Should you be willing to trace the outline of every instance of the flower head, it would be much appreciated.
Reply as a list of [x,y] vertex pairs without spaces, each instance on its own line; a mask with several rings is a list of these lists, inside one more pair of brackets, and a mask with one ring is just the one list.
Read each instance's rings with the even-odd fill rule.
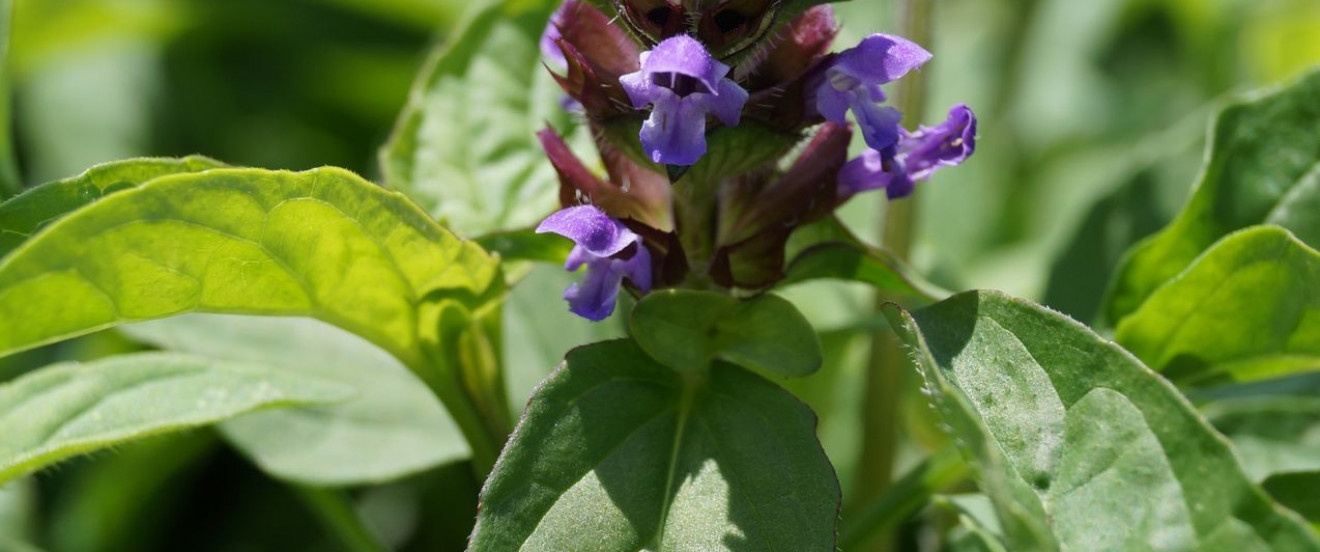
[[641,71],[619,77],[620,83],[636,109],[653,106],[652,113],[642,127],[640,138],[644,149],[653,162],[669,165],[686,166],[695,164],[706,152],[705,128],[707,114],[712,115],[728,126],[738,125],[748,92],[726,77],[731,68],[711,57],[703,45],[691,36],[679,35],[662,41],[652,51],[641,53]]
[[585,265],[586,271],[582,279],[568,287],[564,294],[572,312],[593,321],[603,320],[612,314],[623,279],[627,278],[642,293],[650,292],[651,283],[651,256],[640,237],[593,205],[583,205],[560,210],[544,220],[536,229],[537,233],[554,233],[569,238],[576,244],[569,254],[565,267],[568,271],[575,271]]
[[905,197],[911,193],[917,181],[925,180],[944,167],[956,166],[974,153],[977,122],[975,115],[966,105],[959,104],[951,108],[945,121],[934,127],[921,127],[915,132],[909,133],[900,129],[901,135],[895,146],[884,150],[869,150],[845,165],[838,175],[838,197],[844,199],[863,191],[884,188],[891,199]]
[[916,44],[900,37],[881,34],[873,34],[864,39],[859,45],[838,54],[824,70],[815,89],[815,109],[828,120],[841,124],[846,123],[846,111],[853,111],[868,146],[873,149],[883,151],[898,143],[900,111],[879,105],[887,99],[880,86],[900,78],[910,71],[919,67],[931,59],[931,54]]

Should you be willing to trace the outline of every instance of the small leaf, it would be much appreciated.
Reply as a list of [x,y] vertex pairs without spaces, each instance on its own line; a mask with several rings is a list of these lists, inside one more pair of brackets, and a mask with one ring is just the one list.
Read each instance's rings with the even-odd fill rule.
[[1210,423],[1232,441],[1242,461],[1244,471],[1255,481],[1262,481],[1274,474],[1289,472],[1320,470],[1320,398],[1305,396],[1265,395],[1229,398],[1214,401],[1200,408]]
[[199,155],[179,159],[153,158],[118,161],[92,167],[80,175],[38,186],[0,204],[0,257],[6,255],[38,230],[61,217],[114,192],[132,188],[158,177],[174,174],[196,172],[225,166],[218,162]]
[[1320,532],[1320,471],[1302,472],[1282,473],[1272,476],[1263,483],[1264,489],[1283,505],[1293,510],[1306,519]]
[[40,469],[63,459],[157,434],[202,426],[264,408],[343,400],[353,397],[352,389],[329,381],[288,374],[264,364],[222,362],[201,358],[170,354],[149,353],[120,356],[85,364],[70,363],[51,366],[32,373],[0,387],[0,427],[6,427],[4,440],[0,440],[0,482]]
[[125,322],[158,318],[192,311],[313,316],[359,334],[413,366],[421,365],[423,332],[435,331],[419,323],[418,306],[431,298],[480,296],[498,282],[496,261],[474,245],[456,239],[398,194],[387,192],[342,169],[325,168],[299,173],[244,169],[223,169],[158,178],[138,188],[114,194],[54,223],[0,261],[0,356]]
[[438,49],[422,72],[387,144],[379,154],[387,185],[410,196],[451,229],[468,236],[533,225],[557,207],[559,180],[536,140],[536,134],[549,120],[567,124],[568,114],[560,103],[563,93],[543,65],[538,41],[557,2],[545,0],[501,0],[482,7],[454,38],[453,42]]
[[1267,222],[1283,224],[1309,239],[1320,236],[1320,227],[1310,227],[1316,220],[1314,207],[1320,200],[1320,134],[1314,130],[1320,125],[1320,72],[1314,72],[1285,88],[1230,105],[1221,112],[1213,126],[1207,161],[1193,196],[1171,225],[1130,251],[1111,284],[1105,308],[1108,321],[1115,324],[1134,311],[1163,284],[1179,274],[1219,238],[1238,229]]
[[1228,378],[1242,383],[1320,369],[1320,254],[1295,239],[1288,231],[1275,227],[1256,227],[1227,236],[1198,259],[1188,269],[1159,289],[1136,311],[1119,324],[1116,334],[1117,342],[1182,386],[1207,385]]
[[482,505],[468,550],[474,552],[533,550],[589,550],[600,552],[651,550],[834,550],[836,521],[840,497],[836,478],[814,435],[815,418],[808,409],[780,388],[740,368],[718,362],[704,379],[685,376],[652,362],[633,342],[621,340],[577,348],[537,392],[482,492]]
[[1219,550],[1320,550],[1320,543],[1302,522],[1272,501],[1244,474],[1231,447],[1192,408],[1174,388],[1121,349],[1068,318],[1041,307],[994,292],[970,292],[909,315],[892,305],[886,310],[896,331],[914,351],[936,406],[980,476],[981,488],[993,500],[1004,529],[1007,547],[1013,550],[1102,549]]
[[865,283],[879,290],[900,294],[926,302],[932,302],[949,294],[919,279],[894,256],[882,250],[849,243],[827,243],[807,248],[795,259],[786,271],[786,279],[779,285],[784,286],[817,279],[836,279]]
[[257,413],[219,425],[228,440],[270,475],[288,481],[316,485],[362,485],[391,480],[469,456],[469,447],[447,413],[422,382],[392,357],[358,337],[328,325],[307,319],[204,315],[191,315],[127,326],[121,330],[138,340],[163,348],[228,361],[265,363],[288,374],[301,374],[343,384],[359,393],[354,399],[329,405],[309,405]]
[[497,254],[505,261],[532,261],[557,264],[564,263],[573,246],[573,242],[551,233],[537,233],[530,229],[491,233],[475,239],[476,243],[489,252]]
[[823,363],[820,341],[810,324],[790,302],[771,294],[743,300],[717,293],[683,290],[666,290],[648,294],[634,309],[630,317],[631,334],[641,348],[654,359],[679,371],[692,372],[704,370],[716,359],[783,377],[798,377],[815,373]]

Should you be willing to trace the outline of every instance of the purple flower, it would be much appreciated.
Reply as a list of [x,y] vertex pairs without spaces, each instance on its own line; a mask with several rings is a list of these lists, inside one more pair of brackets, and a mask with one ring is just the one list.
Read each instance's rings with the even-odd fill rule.
[[622,281],[625,277],[643,293],[649,292],[651,285],[651,257],[641,238],[619,222],[591,204],[562,209],[548,217],[536,229],[537,233],[555,233],[573,240],[576,244],[569,254],[565,267],[568,271],[575,271],[586,264],[586,273],[580,281],[569,286],[564,294],[572,312],[593,321],[603,320],[613,313]]
[[569,10],[576,9],[578,3],[574,0],[566,0],[555,12],[551,17],[540,39],[540,51],[551,69],[562,72],[568,67],[567,58],[557,42],[562,38],[561,28],[566,14]]
[[932,57],[930,53],[914,43],[900,37],[880,34],[874,34],[862,40],[859,45],[838,54],[824,71],[819,83],[815,87],[815,110],[828,120],[840,124],[846,124],[846,112],[852,109],[868,146],[875,150],[886,150],[898,142],[901,113],[893,108],[879,106],[887,99],[880,86],[893,81],[927,62]]
[[705,128],[707,115],[711,114],[729,127],[739,124],[742,109],[748,98],[748,92],[725,76],[731,71],[728,66],[712,58],[701,43],[688,35],[679,35],[662,41],[652,51],[641,53],[641,71],[620,76],[620,82],[635,108],[640,109],[652,104],[654,110],[642,127],[640,138],[644,149],[653,162],[666,165],[687,166],[695,164],[706,152]]
[[934,127],[922,127],[912,134],[902,130],[896,146],[880,151],[872,149],[846,164],[840,171],[838,177],[838,197],[842,200],[863,191],[885,188],[891,199],[905,197],[911,193],[917,181],[925,180],[944,167],[956,166],[974,153],[977,121],[973,112],[966,105],[957,104],[949,112],[946,121]]

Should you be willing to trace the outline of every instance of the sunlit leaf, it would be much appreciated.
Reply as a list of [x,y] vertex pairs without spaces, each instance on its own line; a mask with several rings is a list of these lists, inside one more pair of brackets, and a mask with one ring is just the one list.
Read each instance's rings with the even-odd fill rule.
[[469,449],[457,427],[425,385],[391,356],[352,334],[313,320],[277,318],[207,315],[191,315],[123,327],[123,331],[137,339],[167,349],[229,361],[262,362],[292,374],[302,374],[344,384],[358,393],[353,399],[333,404],[300,406],[253,414],[219,425],[225,436],[267,473],[285,480],[316,485],[361,485],[394,479],[468,456]]
[[576,349],[537,392],[484,489],[481,509],[469,549],[473,552],[532,550],[591,550],[601,552],[649,550],[834,550],[839,491],[834,475],[814,435],[815,416],[788,393],[752,373],[727,364],[717,363],[706,379],[687,378],[652,361],[630,341],[613,341]]
[[161,158],[118,161],[96,166],[77,176],[37,186],[20,195],[0,204],[0,257],[5,256],[39,229],[80,208],[110,194],[138,186],[152,179],[173,174],[196,172],[224,166],[218,162],[201,156],[194,156],[179,159]]
[[978,472],[982,489],[995,503],[1009,549],[1320,550],[1316,537],[1298,518],[1282,509],[1246,476],[1229,444],[1201,418],[1175,389],[1121,349],[1068,318],[1038,306],[994,292],[970,292],[909,315],[893,306],[886,310],[897,332],[913,350],[937,408]]
[[1159,289],[1137,310],[1118,326],[1115,340],[1151,366],[1181,385],[1204,385],[1222,380],[1251,381],[1294,374],[1300,371],[1320,370],[1320,254],[1295,239],[1288,231],[1275,227],[1258,227],[1231,234],[1211,248],[1182,273]]
[[551,13],[560,3],[547,0],[492,2],[469,19],[461,32],[434,54],[418,81],[388,143],[381,149],[380,158],[387,185],[410,196],[450,228],[466,236],[533,225],[555,208],[558,196],[558,179],[534,135],[549,121],[564,121],[569,117],[560,102],[562,92],[542,64],[539,40]]
[[334,382],[286,373],[265,364],[219,362],[209,359],[177,355],[152,353],[120,356],[86,364],[63,364],[45,368],[0,387],[0,426],[6,427],[5,437],[0,443],[0,482],[30,472],[69,457],[152,435],[210,424],[263,408],[342,400],[352,397],[352,389]]
[[1305,240],[1320,238],[1320,229],[1312,227],[1317,221],[1314,209],[1320,195],[1320,134],[1315,131],[1320,122],[1320,72],[1315,72],[1282,89],[1228,106],[1214,123],[1207,163],[1192,198],[1171,225],[1130,251],[1111,284],[1105,309],[1108,322],[1116,323],[1139,308],[1154,291],[1188,267],[1202,252],[1226,234],[1253,225],[1269,222],[1285,225]]

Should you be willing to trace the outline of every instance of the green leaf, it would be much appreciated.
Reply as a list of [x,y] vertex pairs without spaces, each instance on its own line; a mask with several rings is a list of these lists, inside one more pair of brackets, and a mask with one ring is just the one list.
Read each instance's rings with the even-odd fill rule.
[[577,348],[537,392],[482,493],[482,505],[468,550],[472,552],[531,550],[589,550],[599,552],[650,550],[834,550],[836,519],[840,497],[833,471],[814,436],[815,416],[788,393],[758,376],[728,364],[716,363],[705,380],[679,374],[652,361],[633,342],[621,340]]
[[44,368],[0,387],[0,426],[7,428],[0,446],[0,482],[31,472],[64,459],[144,437],[206,425],[264,408],[350,399],[353,389],[332,382],[284,373],[262,364],[224,362],[172,354],[151,353],[120,356],[85,364],[69,363]]
[[1320,399],[1313,396],[1295,396],[1265,395],[1231,398],[1214,401],[1202,407],[1202,411],[1212,425],[1232,441],[1248,476],[1259,482],[1276,473],[1320,470]]
[[1314,72],[1286,88],[1227,106],[1214,124],[1207,161],[1193,197],[1170,226],[1130,251],[1111,284],[1105,309],[1108,320],[1115,324],[1139,308],[1144,301],[1167,281],[1178,275],[1219,238],[1236,230],[1266,222],[1283,223],[1311,240],[1319,235],[1314,207],[1320,199],[1320,134],[1314,130],[1320,125],[1320,72]]
[[0,204],[0,257],[6,255],[41,228],[62,217],[109,194],[138,186],[152,179],[172,174],[195,172],[222,167],[222,163],[204,157],[193,156],[179,159],[163,158],[136,159],[107,163],[93,167],[77,176],[41,185]]
[[359,392],[352,400],[326,405],[308,405],[263,412],[222,423],[220,428],[227,439],[270,475],[287,481],[318,485],[363,485],[392,480],[469,456],[470,449],[452,420],[422,382],[392,357],[358,337],[328,325],[304,319],[206,315],[190,315],[128,326],[121,329],[133,338],[162,348],[228,361],[261,362],[291,374],[301,374],[343,384]]
[[1320,369],[1320,254],[1295,239],[1288,231],[1275,227],[1255,227],[1227,236],[1194,262],[1188,269],[1155,292],[1138,310],[1122,321],[1117,328],[1116,340],[1147,364],[1181,385],[1206,385],[1226,378],[1246,382]]
[[574,244],[558,235],[549,233],[537,233],[530,229],[513,231],[490,233],[475,239],[476,243],[489,252],[497,254],[505,261],[534,261],[563,265]]
[[11,105],[10,67],[11,63],[9,53],[13,14],[13,0],[0,0],[0,201],[19,192],[23,188],[19,172],[17,156],[13,141]]
[[894,306],[885,309],[899,335],[913,349],[936,406],[980,476],[981,487],[995,503],[1009,550],[1102,549],[1227,550],[1320,550],[1320,543],[1301,521],[1275,504],[1245,475],[1230,445],[1199,416],[1177,390],[1121,349],[1068,318],[1044,308],[994,292],[970,292],[909,315]]
[[821,279],[833,279],[860,282],[879,290],[902,295],[927,303],[947,297],[949,293],[927,282],[899,259],[887,251],[866,245],[837,219],[832,218],[800,228],[792,237],[786,250],[791,260],[779,287],[785,287],[804,282]]
[[1305,472],[1282,473],[1271,477],[1264,482],[1263,486],[1267,492],[1282,504],[1298,513],[1312,523],[1313,527],[1320,531],[1320,471],[1309,471]]
[[694,372],[704,370],[716,359],[783,377],[799,377],[815,373],[822,365],[821,341],[807,320],[790,302],[772,294],[742,300],[719,293],[684,290],[664,290],[649,294],[640,301],[630,315],[631,335],[646,353],[661,363],[679,371]]
[[558,205],[558,179],[534,135],[549,121],[568,121],[568,114],[560,103],[562,92],[542,64],[538,40],[558,2],[542,0],[506,0],[488,5],[471,17],[452,43],[436,51],[419,79],[389,141],[379,154],[387,185],[407,194],[450,228],[466,236],[533,225]]
[[400,195],[382,190],[344,170],[324,168],[298,173],[244,169],[224,169],[159,178],[132,190],[117,193],[54,223],[0,261],[0,354],[7,354],[125,322],[152,319],[194,311],[312,316],[362,335],[412,366],[421,365],[423,333],[435,331],[419,322],[418,306],[433,297],[481,295],[497,280],[495,259],[442,229]]

